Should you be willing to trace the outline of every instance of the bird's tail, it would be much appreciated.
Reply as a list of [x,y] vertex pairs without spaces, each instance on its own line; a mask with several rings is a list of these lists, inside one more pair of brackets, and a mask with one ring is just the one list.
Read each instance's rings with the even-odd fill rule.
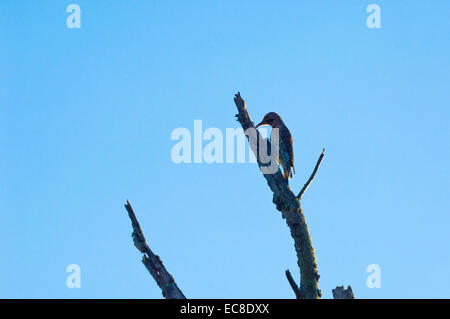
[[286,170],[283,171],[283,175],[284,179],[292,178],[294,172],[295,175],[295,170],[292,166],[293,174],[291,170],[292,169]]

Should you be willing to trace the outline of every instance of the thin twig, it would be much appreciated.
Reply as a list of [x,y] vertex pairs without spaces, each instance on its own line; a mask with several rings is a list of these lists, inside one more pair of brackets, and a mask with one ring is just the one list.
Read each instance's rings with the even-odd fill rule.
[[134,244],[139,251],[144,254],[142,261],[162,291],[163,296],[168,299],[187,299],[178,287],[170,273],[166,269],[159,257],[153,253],[147,244],[141,228],[130,203],[127,201],[125,207],[131,220],[133,231],[132,236]]
[[297,197],[298,200],[301,200],[302,197],[305,192],[311,183],[315,176],[322,161],[324,157],[324,155],[325,149],[323,149],[321,154],[310,177],[301,190]]
[[295,294],[297,299],[302,299],[300,290],[298,286],[294,280],[289,270],[286,270],[285,274],[286,274],[287,279],[291,287]]

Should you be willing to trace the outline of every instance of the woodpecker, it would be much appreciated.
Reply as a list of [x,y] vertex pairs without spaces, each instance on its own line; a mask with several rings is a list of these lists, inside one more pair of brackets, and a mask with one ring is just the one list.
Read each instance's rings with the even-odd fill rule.
[[265,115],[263,119],[256,127],[265,125],[269,125],[273,128],[278,128],[279,132],[279,155],[277,160],[281,165],[283,169],[283,177],[287,180],[292,177],[292,170],[295,175],[294,163],[293,144],[291,133],[278,114],[274,112],[270,112]]

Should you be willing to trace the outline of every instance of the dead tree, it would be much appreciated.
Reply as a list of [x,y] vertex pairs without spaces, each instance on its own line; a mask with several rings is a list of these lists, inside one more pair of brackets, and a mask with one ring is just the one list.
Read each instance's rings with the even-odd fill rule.
[[[300,269],[300,286],[297,285],[288,271],[286,271],[287,278],[297,298],[302,299],[316,299],[321,297],[321,293],[318,286],[319,275],[318,273],[314,249],[304,215],[300,205],[300,199],[312,181],[321,163],[324,156],[324,149],[321,154],[312,175],[300,192],[297,197],[292,191],[279,168],[275,173],[263,175],[273,193],[273,202],[278,210],[282,213],[282,218],[284,218],[290,230],[297,256],[297,263]],[[250,139],[250,146],[257,159],[260,170],[268,164],[261,162],[259,148],[262,143],[267,143],[267,149],[270,149],[270,142],[264,139],[256,129],[253,122],[248,114],[245,102],[238,92],[234,99],[238,112],[236,116],[244,131],[256,134],[256,143]],[[247,137],[252,136],[247,132]]]
[[144,255],[142,261],[143,263],[162,291],[163,296],[167,299],[186,299],[186,298],[175,282],[171,274],[167,271],[160,258],[152,252],[147,243],[137,219],[130,203],[127,201],[125,206],[131,221],[133,230],[132,235],[135,247]]
[[[300,203],[302,197],[314,178],[324,157],[324,148],[322,151],[310,177],[297,196],[293,193],[279,168],[274,172],[269,173],[264,169],[267,163],[260,158],[260,147],[264,144],[266,150],[270,149],[270,141],[264,139],[256,129],[247,111],[245,102],[238,93],[234,96],[234,101],[238,110],[237,120],[241,125],[249,141],[250,147],[255,155],[259,167],[273,194],[273,202],[281,213],[290,230],[297,256],[297,263],[300,269],[300,285],[297,285],[290,272],[286,269],[286,277],[297,299],[317,299],[321,297],[321,292],[318,285],[319,277],[314,249],[306,222]],[[153,254],[146,242],[144,236],[131,206],[128,200],[125,206],[131,220],[133,229],[132,237],[138,250],[144,254],[142,261],[161,289],[164,297],[170,299],[182,299],[186,298],[175,282],[173,278],[165,268],[159,257]],[[345,290],[343,286],[333,289],[333,298],[338,299],[353,299],[354,295],[350,286]],[[253,134],[253,138],[249,138]]]

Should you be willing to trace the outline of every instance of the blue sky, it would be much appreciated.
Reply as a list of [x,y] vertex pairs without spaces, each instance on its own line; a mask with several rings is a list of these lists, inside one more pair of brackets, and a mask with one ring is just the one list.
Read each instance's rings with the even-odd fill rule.
[[[290,129],[294,140],[296,174],[289,184],[297,192],[309,176],[323,146],[327,155],[302,204],[317,255],[321,289],[325,298],[330,298],[332,287],[351,284],[357,298],[450,298],[449,212],[450,108],[449,90],[450,76],[450,2],[446,1],[197,1],[183,4],[178,1],[101,1],[1,1],[0,6],[0,177],[0,247],[3,257],[0,267],[0,298],[161,298],[160,291],[140,261],[141,256],[132,244],[130,223],[123,205],[127,199],[131,202],[152,249],[159,254],[187,297],[195,298],[293,298],[293,294],[283,274],[286,269],[299,276],[293,243],[286,225],[272,203],[272,194],[255,164],[173,164],[171,132],[179,126],[193,130],[194,120],[202,120],[204,129],[212,126],[223,130],[237,127],[233,95],[240,90],[255,123],[271,110],[279,113]],[[71,2],[81,6],[81,29],[66,28],[66,8]],[[77,263],[81,268],[81,289],[71,289],[66,287],[66,266]],[[381,5],[381,29],[368,29],[366,7],[373,2]],[[368,288],[366,267],[377,263],[381,269],[381,288]]]

